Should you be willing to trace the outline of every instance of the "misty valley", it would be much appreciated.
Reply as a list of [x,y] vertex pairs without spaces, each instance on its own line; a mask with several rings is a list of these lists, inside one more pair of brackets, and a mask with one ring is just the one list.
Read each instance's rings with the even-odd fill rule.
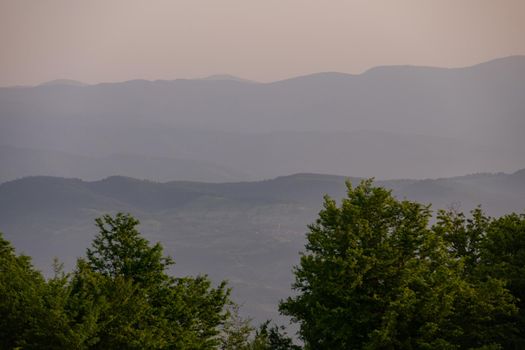
[[36,86],[0,86],[0,349],[525,349],[525,56],[512,56],[462,68],[387,66],[373,68],[361,74],[321,73],[264,83],[223,75],[200,79],[144,80],[91,84],[70,80],[56,80]]

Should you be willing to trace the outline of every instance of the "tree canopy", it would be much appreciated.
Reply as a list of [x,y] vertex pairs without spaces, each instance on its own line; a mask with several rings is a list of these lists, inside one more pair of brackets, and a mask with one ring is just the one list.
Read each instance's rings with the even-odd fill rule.
[[164,256],[160,244],[150,245],[137,230],[138,220],[129,215],[118,214],[114,217],[107,215],[95,220],[99,231],[87,253],[85,258],[79,259],[75,271],[69,274],[62,273],[58,265],[55,277],[47,281],[31,266],[29,257],[16,255],[7,241],[0,239],[0,292],[2,296],[0,303],[0,336],[3,348],[76,349],[215,349],[220,345],[219,335],[225,320],[230,316],[225,306],[230,303],[229,290],[224,282],[214,287],[206,276],[188,277],[172,277],[167,272],[167,268],[174,263],[171,258]]
[[[517,260],[523,251],[516,255],[507,244],[523,250],[523,217],[511,216],[495,220],[485,217],[480,210],[473,211],[473,218],[467,221],[451,212],[440,211],[437,223],[430,227],[431,213],[429,207],[418,203],[394,198],[389,190],[373,186],[372,180],[366,180],[354,188],[348,183],[347,197],[339,205],[332,199],[326,196],[324,207],[315,223],[310,225],[305,250],[295,271],[294,295],[281,302],[279,310],[299,324],[301,337],[307,349],[459,349],[520,348],[516,345],[525,337],[523,326],[519,326],[520,295],[524,260]],[[507,238],[503,247],[493,244],[502,234]]]

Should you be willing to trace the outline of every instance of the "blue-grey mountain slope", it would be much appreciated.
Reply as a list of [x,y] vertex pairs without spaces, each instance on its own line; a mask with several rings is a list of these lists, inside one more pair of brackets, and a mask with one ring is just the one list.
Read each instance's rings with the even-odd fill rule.
[[402,66],[378,67],[359,75],[336,73],[322,73],[270,83],[247,82],[236,79],[206,79],[163,81],[140,80],[84,86],[58,85],[0,89],[0,139],[3,144],[23,148],[59,151],[81,156],[105,157],[114,154],[127,154],[190,160],[221,165],[232,172],[245,174],[244,180],[262,179],[298,172],[315,172],[377,176],[384,178],[418,178],[450,176],[476,172],[515,171],[525,163],[525,56],[515,56],[496,60],[470,67],[450,69]]
[[246,178],[246,174],[233,171],[225,167],[210,162],[187,159],[177,159],[166,157],[156,157],[140,155],[120,154],[112,154],[105,156],[95,156],[75,155],[65,152],[22,148],[0,145],[0,158],[2,165],[0,169],[0,182],[11,180],[23,177],[39,175],[64,177],[81,178],[87,180],[98,180],[110,176],[124,174],[130,177],[160,181],[168,181],[172,179],[214,182],[239,181]]
[[[151,240],[161,242],[177,262],[174,273],[181,275],[207,273],[215,280],[228,279],[233,287],[235,299],[246,306],[245,311],[260,321],[269,318],[278,318],[276,307],[278,300],[288,295],[292,279],[291,268],[298,262],[297,253],[304,248],[306,225],[313,222],[321,206],[324,193],[340,199],[345,193],[344,177],[330,175],[299,174],[256,182],[222,183],[174,182],[161,183],[122,177],[113,177],[93,182],[52,177],[31,177],[0,184],[0,229],[18,250],[33,256],[37,266],[47,272],[51,270],[52,257],[57,256],[71,268],[77,256],[82,256],[96,232],[93,219],[105,213],[129,212],[142,221],[141,231]],[[511,174],[479,174],[460,177],[429,180],[401,180],[383,181],[378,183],[393,190],[396,196],[433,204],[433,209],[457,207],[465,211],[481,204],[488,214],[496,216],[511,212],[525,212],[525,169]]]

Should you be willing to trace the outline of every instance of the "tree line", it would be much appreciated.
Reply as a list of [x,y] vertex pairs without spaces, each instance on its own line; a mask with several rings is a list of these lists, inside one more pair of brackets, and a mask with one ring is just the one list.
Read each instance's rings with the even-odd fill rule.
[[430,207],[416,202],[396,199],[389,191],[367,180],[354,187],[347,183],[347,196],[339,203],[327,196],[318,218],[309,228],[306,246],[294,271],[293,295],[280,303],[279,311],[298,324],[301,345],[295,344],[283,328],[266,322],[254,329],[249,320],[240,317],[226,281],[214,286],[207,276],[176,277],[167,273],[174,260],[164,254],[161,244],[151,244],[137,231],[138,220],[127,214],[107,215],[95,220],[99,232],[72,272],[65,273],[57,261],[54,265],[54,276],[47,279],[33,267],[29,257],[17,254],[9,242],[0,236],[0,346],[4,349],[219,349],[227,350],[277,349],[525,349],[525,215],[512,213],[498,218],[489,218],[478,208],[466,215],[456,210],[439,210],[433,224]]

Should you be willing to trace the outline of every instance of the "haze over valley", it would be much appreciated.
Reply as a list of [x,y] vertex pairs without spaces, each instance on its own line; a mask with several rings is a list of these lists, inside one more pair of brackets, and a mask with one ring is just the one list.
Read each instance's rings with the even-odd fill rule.
[[[243,313],[261,322],[267,319],[286,321],[280,318],[275,307],[279,300],[287,296],[293,277],[291,267],[298,263],[298,252],[304,250],[306,226],[313,223],[322,206],[323,195],[327,194],[338,200],[345,195],[345,177],[313,174],[298,174],[265,181],[215,184],[194,182],[173,182],[159,183],[123,177],[113,177],[93,182],[53,177],[30,177],[0,184],[0,220],[5,236],[21,251],[33,257],[35,265],[50,275],[52,270],[52,258],[59,256],[69,269],[73,267],[77,257],[82,255],[96,233],[93,219],[105,213],[128,212],[141,220],[141,230],[150,241],[163,243],[166,253],[177,259],[173,272],[177,275],[195,275],[204,271],[216,282],[227,279],[233,288],[235,300],[243,305]],[[432,205],[433,210],[454,208],[466,212],[480,205],[490,216],[498,216],[510,212],[522,212],[525,207],[525,169],[511,174],[484,174],[432,180],[395,180],[376,183],[390,189],[399,199],[409,199]],[[355,187],[360,179],[350,178]]]
[[36,1],[0,0],[0,349],[176,349],[180,350],[525,349],[525,35],[525,0],[352,0],[346,1],[142,0]]
[[[280,319],[274,306],[285,296],[292,281],[291,267],[297,262],[297,253],[303,249],[306,226],[314,220],[325,194],[342,198],[345,178],[376,177],[397,196],[432,204],[435,210],[456,207],[469,211],[480,204],[492,216],[525,209],[525,178],[521,169],[525,164],[525,117],[525,56],[512,56],[465,68],[449,69],[403,66],[377,67],[360,75],[322,73],[269,83],[259,83],[227,76],[215,76],[208,79],[161,81],[132,81],[91,85],[63,79],[31,87],[0,88],[0,155],[3,163],[0,169],[0,228],[18,249],[32,255],[37,266],[48,273],[53,256],[60,256],[70,268],[94,235],[93,219],[104,213],[129,212],[142,220],[142,229],[152,241],[161,241],[177,261],[176,272],[186,275],[206,271],[215,281],[230,280],[237,300],[247,306],[244,312],[262,322],[265,318]],[[271,264],[261,263],[270,258]]]

